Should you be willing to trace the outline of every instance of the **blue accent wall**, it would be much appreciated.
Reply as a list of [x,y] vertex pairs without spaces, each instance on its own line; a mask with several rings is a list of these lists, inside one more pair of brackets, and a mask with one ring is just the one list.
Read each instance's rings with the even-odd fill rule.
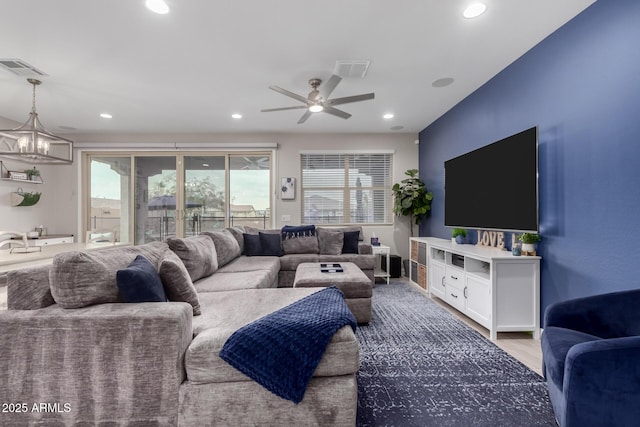
[[[434,195],[432,216],[420,226],[420,235],[450,238],[450,230],[444,227],[444,161],[534,126],[538,126],[539,150],[539,191],[540,233],[544,239],[537,251],[542,256],[541,309],[555,302],[578,297],[640,287],[640,123],[640,0],[600,0],[544,40],[420,133],[420,176]],[[518,163],[504,165],[504,179],[517,179]],[[517,215],[518,206],[513,206],[513,214]]]

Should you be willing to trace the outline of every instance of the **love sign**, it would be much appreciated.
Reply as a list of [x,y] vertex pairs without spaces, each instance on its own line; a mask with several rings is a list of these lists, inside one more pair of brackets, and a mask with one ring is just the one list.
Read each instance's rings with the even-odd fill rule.
[[503,249],[504,247],[504,232],[488,231],[482,230],[478,230],[478,237],[477,241],[479,246],[495,247]]

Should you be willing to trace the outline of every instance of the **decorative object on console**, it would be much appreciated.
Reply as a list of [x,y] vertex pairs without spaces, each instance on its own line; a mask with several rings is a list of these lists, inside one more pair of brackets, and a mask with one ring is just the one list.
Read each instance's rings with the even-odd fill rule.
[[424,217],[429,216],[431,209],[431,202],[433,198],[433,193],[427,191],[424,182],[419,178],[417,169],[410,169],[404,172],[409,177],[393,185],[392,189],[394,194],[394,203],[393,212],[397,215],[410,216],[410,233],[413,237],[413,224],[419,225]]
[[291,177],[287,177],[282,179],[281,186],[281,200],[295,200],[295,178]]
[[541,241],[541,237],[537,234],[533,233],[522,233],[519,237],[519,239],[522,243],[522,255],[531,255],[536,256],[536,243]]
[[455,244],[464,244],[464,239],[466,238],[467,234],[466,230],[462,228],[453,228],[452,231],[452,243]]
[[504,248],[504,232],[489,231],[483,230],[478,230],[478,246],[496,247],[502,249]]
[[26,182],[40,184],[44,183],[44,182],[40,175],[40,171],[36,169],[30,169],[22,171],[18,171],[8,170],[5,165],[4,162],[0,161],[0,178],[4,180],[8,180]]
[[375,237],[375,233],[372,233],[372,235],[370,239],[372,247],[373,246],[379,246],[380,244],[379,239],[376,235]]
[[44,127],[39,120],[35,105],[36,87],[41,81],[30,78],[26,80],[33,86],[32,110],[26,122],[18,128],[6,130],[0,130],[0,156],[13,158],[22,162],[46,164],[72,164],[73,157],[72,141],[53,134]]

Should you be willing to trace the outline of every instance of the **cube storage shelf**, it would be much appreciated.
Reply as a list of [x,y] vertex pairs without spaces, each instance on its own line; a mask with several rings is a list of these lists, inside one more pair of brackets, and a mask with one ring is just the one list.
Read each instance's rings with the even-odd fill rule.
[[411,269],[409,279],[413,283],[428,291],[430,296],[440,299],[489,330],[490,340],[495,340],[498,332],[521,331],[531,331],[537,340],[540,336],[540,299],[539,294],[540,256],[514,256],[509,252],[494,248],[469,245],[455,245],[448,239],[422,238],[410,238]]

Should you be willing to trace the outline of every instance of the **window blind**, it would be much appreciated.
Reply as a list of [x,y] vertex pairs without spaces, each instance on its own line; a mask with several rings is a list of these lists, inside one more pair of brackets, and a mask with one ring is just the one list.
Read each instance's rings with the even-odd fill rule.
[[383,224],[392,222],[392,153],[315,154],[314,154],[301,154],[302,181],[301,185],[302,197],[301,216],[303,224]]

